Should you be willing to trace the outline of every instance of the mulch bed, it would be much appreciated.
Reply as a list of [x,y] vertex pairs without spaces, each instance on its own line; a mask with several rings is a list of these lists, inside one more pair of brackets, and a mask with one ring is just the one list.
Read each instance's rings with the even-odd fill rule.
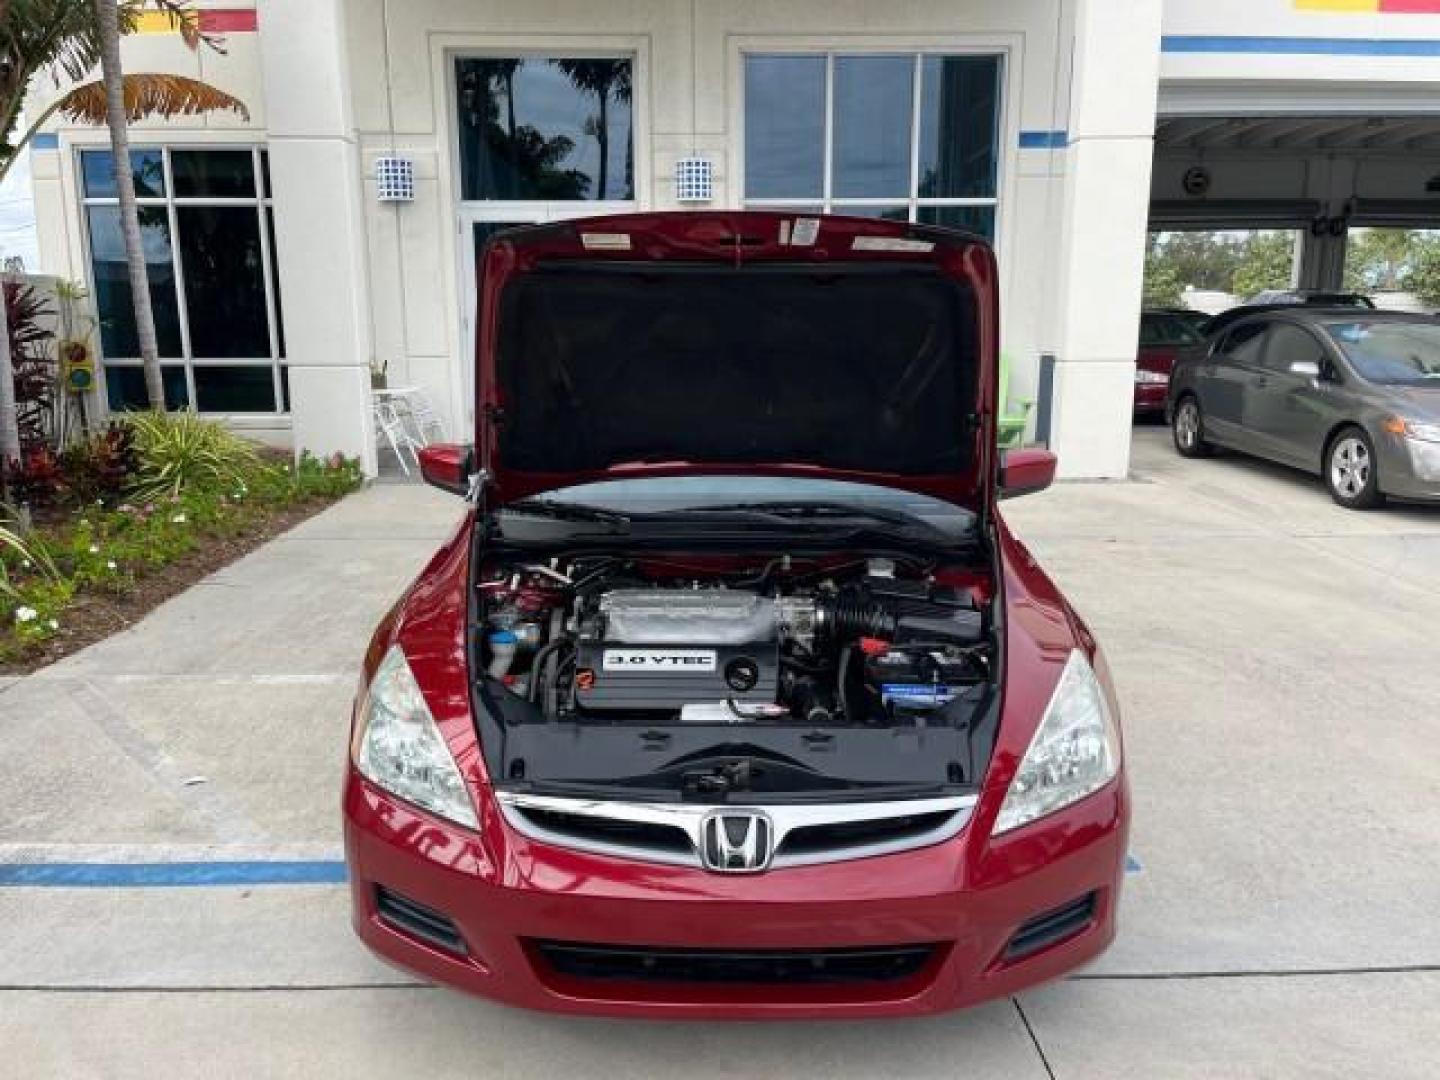
[[65,608],[63,630],[21,661],[0,662],[0,676],[18,676],[33,672],[131,626],[163,602],[333,504],[334,500],[316,499],[310,502],[276,509],[250,523],[246,531],[227,537],[207,537],[201,546],[165,566],[137,578],[132,588],[122,595],[83,593]]

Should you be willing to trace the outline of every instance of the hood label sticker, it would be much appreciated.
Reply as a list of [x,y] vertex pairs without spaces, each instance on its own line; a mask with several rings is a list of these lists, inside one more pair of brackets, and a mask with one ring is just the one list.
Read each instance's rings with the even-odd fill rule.
[[660,672],[715,672],[717,664],[717,654],[715,650],[695,649],[606,649],[603,654],[602,666],[604,671]]
[[812,246],[817,240],[820,223],[818,218],[795,218],[790,241],[791,246]]
[[582,244],[586,250],[631,251],[631,240],[629,234],[623,233],[581,233]]
[[918,253],[927,253],[933,251],[934,243],[929,241],[895,237],[873,236],[857,236],[852,243],[852,251],[880,251]]

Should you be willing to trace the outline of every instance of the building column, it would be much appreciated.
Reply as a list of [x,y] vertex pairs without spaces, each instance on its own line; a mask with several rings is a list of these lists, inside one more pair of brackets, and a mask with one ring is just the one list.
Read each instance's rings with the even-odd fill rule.
[[1052,405],[1051,445],[1058,455],[1061,477],[1125,477],[1129,459],[1135,355],[1141,302],[1159,64],[1161,0],[1075,0],[1072,74],[1059,249],[1057,322],[1053,339],[1058,341]]
[[367,476],[376,473],[375,437],[370,417],[369,364],[372,356],[370,302],[366,272],[363,193],[349,79],[344,0],[259,0],[259,21],[279,278],[282,300],[295,450],[324,456],[337,452],[359,459]]

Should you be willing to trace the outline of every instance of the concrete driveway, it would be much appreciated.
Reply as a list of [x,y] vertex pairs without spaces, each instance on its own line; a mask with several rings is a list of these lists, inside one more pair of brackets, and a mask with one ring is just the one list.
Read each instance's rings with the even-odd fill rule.
[[[457,504],[419,486],[381,485],[351,498],[167,604],[130,631],[0,691],[0,1073],[7,1077],[233,1076],[918,1077],[1434,1076],[1440,1065],[1440,665],[1440,511],[1401,509],[1359,516],[1334,507],[1317,482],[1233,457],[1185,463],[1170,451],[1164,429],[1141,429],[1130,483],[1068,484],[1007,507],[1006,514],[1085,613],[1107,648],[1123,696],[1137,816],[1120,939],[1106,958],[1078,977],[967,1013],[918,1021],[816,1024],[664,1024],[565,1019],[517,1012],[423,986],[371,960],[351,938],[338,870],[337,787],[357,660],[372,625],[453,523]],[[301,883],[265,883],[277,859],[303,868]]]

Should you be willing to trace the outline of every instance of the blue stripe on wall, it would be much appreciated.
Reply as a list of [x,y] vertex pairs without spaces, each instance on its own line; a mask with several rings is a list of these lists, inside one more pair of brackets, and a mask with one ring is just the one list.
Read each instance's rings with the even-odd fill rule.
[[1021,131],[1019,135],[1019,145],[1021,149],[1044,149],[1063,148],[1068,145],[1068,133],[1064,130],[1047,131],[1039,130],[1032,131]]
[[31,140],[30,146],[35,150],[59,150],[59,142],[58,135],[53,133],[37,133]]
[[312,861],[238,861],[147,863],[0,863],[0,887],[172,887],[260,885],[339,884],[346,881],[345,863],[339,860],[316,860]]
[[1162,36],[1161,47],[1163,53],[1315,55],[1379,56],[1384,57],[1440,57],[1440,39],[1395,39],[1183,35]]

